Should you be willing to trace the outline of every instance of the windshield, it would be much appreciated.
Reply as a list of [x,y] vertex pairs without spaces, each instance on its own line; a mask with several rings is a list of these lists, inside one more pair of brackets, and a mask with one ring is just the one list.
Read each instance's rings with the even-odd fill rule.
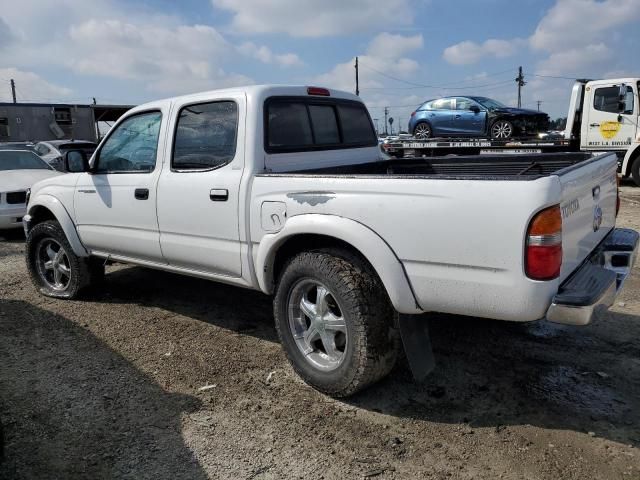
[[473,97],[473,99],[479,103],[484,107],[488,109],[490,109],[505,108],[506,106],[500,102],[489,98],[483,97]]
[[30,169],[39,169],[50,170],[51,168],[35,154],[27,151],[0,151],[0,171]]

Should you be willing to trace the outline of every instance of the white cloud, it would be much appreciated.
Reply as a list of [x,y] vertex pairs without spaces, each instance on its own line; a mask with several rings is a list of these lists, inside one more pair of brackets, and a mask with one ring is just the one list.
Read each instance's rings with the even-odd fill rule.
[[354,32],[373,31],[386,27],[409,25],[413,20],[413,10],[409,0],[332,0],[271,0],[267,2],[263,0],[211,0],[215,7],[232,12],[234,16],[229,30],[239,33],[251,34],[272,33],[284,33],[297,37],[317,37],[349,34]]
[[470,41],[464,41],[446,48],[443,53],[443,58],[449,63],[456,65],[466,65],[476,63],[485,57],[505,58],[514,55],[517,51],[525,42],[521,39],[504,40],[498,39],[489,39],[480,44]]
[[598,44],[564,50],[552,54],[546,59],[540,62],[537,66],[536,73],[543,75],[566,75],[568,74],[582,76],[586,74],[590,71],[599,70],[601,65],[612,57],[612,51],[604,43]]
[[612,28],[640,19],[640,0],[558,0],[539,23],[535,31],[529,40],[533,49],[554,52],[577,47],[592,43],[598,43],[604,39]]
[[[372,39],[366,50],[366,55],[359,55],[360,69],[360,88],[376,88],[383,85],[375,78],[381,78],[373,71],[393,72],[393,76],[406,77],[418,70],[419,65],[415,60],[402,56],[421,48],[423,44],[423,35],[408,36],[394,35],[387,33],[381,33]],[[354,67],[355,57],[351,58],[348,62],[338,64],[326,73],[318,76],[313,80],[316,84],[349,91],[353,90],[355,85],[355,72]]]
[[242,54],[256,59],[266,64],[271,64],[275,63],[285,67],[292,66],[301,66],[303,63],[297,55],[293,53],[278,54],[274,54],[271,49],[266,46],[259,46],[251,42],[245,42],[238,47],[238,51]]
[[[14,79],[17,87],[17,101],[45,101],[55,99],[67,98],[72,94],[72,90],[68,88],[53,84],[48,82],[35,73],[14,68],[0,68],[0,78]],[[5,87],[0,89],[0,101],[6,102],[12,101],[10,90],[8,84]]]
[[70,28],[70,39],[76,46],[76,53],[69,61],[70,68],[79,73],[122,79],[146,81],[150,90],[165,93],[184,93],[195,90],[210,89],[251,82],[246,76],[225,73],[222,69],[212,67],[220,62],[232,48],[218,31],[208,25],[180,25],[170,26],[154,24],[132,23],[114,19],[98,21],[92,19]]
[[384,32],[377,35],[370,43],[367,49],[367,54],[373,56],[385,58],[397,58],[402,56],[409,52],[423,47],[423,39],[422,35],[406,36],[387,33],[388,32]]

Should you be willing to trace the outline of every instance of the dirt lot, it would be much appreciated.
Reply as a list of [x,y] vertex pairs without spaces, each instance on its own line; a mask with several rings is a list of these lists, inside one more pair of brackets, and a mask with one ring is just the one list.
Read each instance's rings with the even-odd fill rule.
[[[0,242],[0,418],[4,426],[5,448],[0,479],[56,479],[113,478],[150,479],[412,478],[607,479],[640,477],[640,273],[637,268],[613,310],[588,327],[571,328],[540,322],[522,325],[433,315],[430,320],[438,367],[427,385],[413,385],[406,366],[400,365],[387,380],[347,401],[335,401],[310,389],[292,373],[276,340],[269,298],[258,293],[139,268],[110,267],[104,289],[82,301],[56,301],[36,295],[27,276],[23,258],[23,237],[14,235]],[[619,225],[640,228],[640,188],[625,186]]]

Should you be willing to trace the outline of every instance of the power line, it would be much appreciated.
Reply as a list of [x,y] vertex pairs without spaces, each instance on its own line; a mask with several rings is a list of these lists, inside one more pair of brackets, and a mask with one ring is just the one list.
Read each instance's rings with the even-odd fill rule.
[[535,74],[527,73],[527,75],[543,78],[563,79],[568,80],[575,80],[579,78],[584,78],[582,77],[577,77],[557,76],[547,75]]
[[[390,75],[360,62],[360,65],[385,77],[412,86],[410,87],[370,87],[365,89],[368,90],[395,89],[406,89],[429,88],[440,89],[461,90],[473,88],[479,88],[505,84],[511,82],[511,80],[507,81],[486,84],[484,85],[469,85],[462,87],[454,87],[438,85],[430,85],[413,82]],[[450,84],[459,84],[464,82],[454,82]],[[500,72],[496,74],[504,73]]]

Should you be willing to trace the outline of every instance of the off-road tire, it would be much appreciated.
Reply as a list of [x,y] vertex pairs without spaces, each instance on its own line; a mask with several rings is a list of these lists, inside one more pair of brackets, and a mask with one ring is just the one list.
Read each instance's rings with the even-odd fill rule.
[[[274,312],[276,328],[285,353],[293,368],[304,381],[316,389],[333,397],[345,397],[356,393],[386,376],[394,366],[400,349],[399,331],[395,328],[397,315],[380,280],[367,263],[345,251],[323,251],[303,252],[293,257],[284,268],[278,282],[274,304]],[[342,314],[345,320],[349,339],[344,352],[344,359],[337,369],[327,372],[314,367],[304,356],[296,344],[289,324],[288,307],[292,289],[297,282],[306,277],[326,285],[342,306]]]
[[[26,241],[26,259],[27,267],[33,283],[40,293],[49,297],[65,299],[74,299],[93,282],[98,282],[104,273],[104,267],[100,267],[96,259],[78,257],[73,251],[58,221],[49,220],[35,225],[28,234]],[[51,238],[64,248],[69,264],[70,274],[68,284],[64,290],[55,290],[41,277],[37,265],[37,250],[39,243],[47,238]]]

